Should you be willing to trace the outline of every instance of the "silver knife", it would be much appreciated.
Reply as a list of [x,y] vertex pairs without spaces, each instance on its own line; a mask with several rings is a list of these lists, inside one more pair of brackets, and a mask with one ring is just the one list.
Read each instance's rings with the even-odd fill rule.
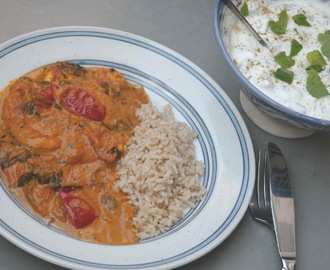
[[273,143],[268,143],[269,166],[270,182],[271,204],[272,215],[273,215],[274,228],[276,236],[278,249],[282,262],[282,270],[292,270],[295,268],[296,258],[295,231],[295,219],[294,200],[286,162],[281,151],[277,145]]

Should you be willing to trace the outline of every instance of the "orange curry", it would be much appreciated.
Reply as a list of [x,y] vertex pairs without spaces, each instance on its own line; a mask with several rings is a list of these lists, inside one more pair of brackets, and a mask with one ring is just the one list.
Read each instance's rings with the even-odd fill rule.
[[75,236],[88,241],[110,244],[123,244],[134,243],[138,240],[131,220],[136,214],[126,195],[115,188],[117,177],[117,162],[124,153],[124,147],[133,134],[133,128],[140,123],[135,113],[142,103],[148,103],[148,97],[143,88],[130,83],[118,72],[111,68],[87,68],[67,62],[58,62],[37,69],[10,83],[2,92],[0,98],[1,111],[0,134],[0,175],[10,189],[21,201],[46,220]]

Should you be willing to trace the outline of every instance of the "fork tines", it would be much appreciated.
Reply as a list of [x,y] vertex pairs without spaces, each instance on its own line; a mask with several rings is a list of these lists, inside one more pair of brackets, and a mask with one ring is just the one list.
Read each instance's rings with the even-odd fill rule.
[[268,171],[268,151],[263,149],[263,151],[259,149],[258,153],[257,162],[257,171],[255,193],[250,204],[250,212],[253,218],[258,221],[273,227],[273,222],[271,210],[270,195],[270,188],[269,179],[270,179]]

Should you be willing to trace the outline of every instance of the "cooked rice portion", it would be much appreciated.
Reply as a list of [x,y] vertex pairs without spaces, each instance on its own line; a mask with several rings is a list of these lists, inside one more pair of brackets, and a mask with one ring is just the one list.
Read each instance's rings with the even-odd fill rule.
[[176,122],[170,104],[164,107],[163,112],[159,112],[152,104],[145,104],[139,109],[137,114],[140,119],[141,124],[135,128],[133,136],[127,148],[127,153],[119,163],[119,178],[118,187],[128,194],[131,202],[137,211],[137,215],[133,221],[140,239],[144,239],[156,236],[166,231],[183,217],[186,209],[194,207],[196,201],[201,200],[205,193],[205,188],[200,184],[204,169],[204,162],[195,160],[195,150],[193,142],[197,135],[186,123]]

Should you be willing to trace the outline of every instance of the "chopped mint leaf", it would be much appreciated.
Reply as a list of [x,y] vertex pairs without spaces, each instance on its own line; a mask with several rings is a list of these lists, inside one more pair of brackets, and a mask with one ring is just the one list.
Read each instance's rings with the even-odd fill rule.
[[311,65],[307,68],[306,69],[306,70],[310,70],[313,69],[319,73],[320,72],[324,70],[324,68],[320,65]]
[[293,19],[296,24],[300,26],[304,26],[309,27],[311,26],[307,20],[307,17],[303,14],[297,14],[293,16]]
[[295,56],[302,50],[303,46],[295,39],[293,39],[291,43],[291,48],[290,55],[288,56],[293,57]]
[[326,56],[330,61],[330,30],[326,30],[324,33],[320,33],[318,36],[318,40],[320,41],[322,45],[321,47],[321,51],[325,57]]
[[277,34],[285,34],[288,22],[288,16],[286,10],[284,10],[279,14],[279,18],[278,21],[269,21],[268,25],[269,25],[272,31]]
[[321,51],[325,57],[326,56],[330,61],[330,39],[328,39],[321,47]]
[[330,30],[326,30],[324,33],[320,33],[318,36],[318,41],[319,41],[323,44],[327,42],[330,38]]
[[307,69],[307,70],[314,69],[311,67],[320,66],[322,67],[322,69],[326,66],[326,62],[323,56],[319,50],[315,50],[310,52],[306,55],[308,61],[309,61],[310,65]]
[[294,65],[295,64],[295,60],[291,57],[286,55],[285,52],[279,52],[274,58],[275,62],[279,64],[282,68],[288,68]]
[[242,5],[242,6],[240,10],[241,14],[244,16],[248,16],[249,15],[249,11],[248,6],[246,2],[245,1]]
[[328,92],[319,75],[318,72],[313,69],[311,69],[307,71],[308,75],[306,87],[307,91],[314,97],[318,99],[325,96],[329,95],[329,92]]
[[289,84],[291,84],[293,80],[294,74],[293,72],[285,68],[278,68],[274,73],[274,75],[276,78]]

